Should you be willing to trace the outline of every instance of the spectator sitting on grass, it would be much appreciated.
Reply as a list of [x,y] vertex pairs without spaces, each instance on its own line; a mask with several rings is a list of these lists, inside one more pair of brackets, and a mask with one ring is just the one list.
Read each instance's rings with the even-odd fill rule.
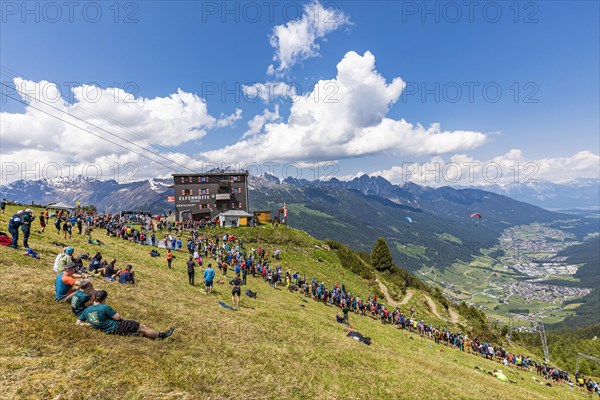
[[78,318],[76,324],[92,326],[92,328],[100,330],[108,334],[125,335],[141,334],[146,337],[154,339],[156,338],[165,339],[173,334],[174,326],[163,332],[159,332],[150,328],[133,320],[123,320],[119,314],[105,303],[107,296],[107,292],[103,290],[99,290],[96,294],[93,304],[85,309]]
[[131,265],[127,265],[125,269],[117,272],[116,275],[119,279],[119,283],[124,284],[128,283],[135,284],[135,282],[134,273],[130,270],[132,270],[132,266]]
[[93,304],[95,293],[93,285],[88,279],[82,280],[79,288],[73,295],[71,299],[71,305],[73,313],[78,317],[88,307]]
[[106,279],[109,280],[114,280],[114,276],[116,273],[115,265],[117,261],[116,259],[112,259],[109,264],[108,264],[103,268],[98,268],[97,271],[99,273]]
[[73,257],[74,251],[74,247],[66,247],[63,252],[58,255],[55,261],[54,271],[58,274],[62,273],[65,269],[68,264],[72,264],[74,261]]
[[55,289],[56,293],[55,300],[58,301],[70,301],[73,293],[73,286],[80,286],[80,281],[77,280],[77,278],[85,278],[88,276],[80,275],[75,273],[75,264],[70,264],[66,266],[63,272],[57,275],[55,282]]

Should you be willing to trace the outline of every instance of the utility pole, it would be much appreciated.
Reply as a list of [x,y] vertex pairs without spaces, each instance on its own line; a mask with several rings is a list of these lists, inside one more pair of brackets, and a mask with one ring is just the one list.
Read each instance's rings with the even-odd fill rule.
[[509,344],[512,345],[511,335],[512,331],[512,316],[510,312],[508,314],[509,321],[508,319],[508,324],[507,339]]
[[578,353],[577,358],[576,374],[578,374],[579,373],[581,358],[584,358],[593,361],[598,362],[596,363],[600,364],[600,360],[599,358],[588,355],[582,353]]
[[548,349],[546,336],[543,322],[542,321],[538,321],[538,329],[540,336],[544,353],[544,357],[547,364],[548,363],[550,362],[549,353]]

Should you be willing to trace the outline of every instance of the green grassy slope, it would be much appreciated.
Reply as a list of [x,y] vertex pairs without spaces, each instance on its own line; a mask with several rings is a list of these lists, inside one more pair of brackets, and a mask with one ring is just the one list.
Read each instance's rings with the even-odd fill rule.
[[[229,285],[216,285],[216,294],[208,297],[201,288],[188,285],[184,264],[187,254],[178,255],[174,262],[175,270],[167,270],[165,258],[150,258],[146,253],[151,249],[107,237],[108,247],[84,245],[85,238],[75,235],[72,240],[76,253],[101,251],[106,258],[116,257],[120,266],[133,263],[139,284],[131,287],[94,279],[95,288],[109,291],[108,303],[125,318],[136,319],[152,327],[164,329],[174,323],[177,328],[173,337],[165,341],[154,341],[137,337],[116,337],[76,325],[68,305],[53,302],[53,280],[52,265],[59,248],[50,244],[55,241],[64,242],[49,225],[44,235],[33,233],[29,243],[43,258],[37,261],[9,248],[0,247],[0,399],[58,398],[63,399],[97,398],[156,399],[213,399],[310,398],[383,399],[414,398],[525,399],[580,398],[565,387],[545,387],[533,382],[531,373],[508,370],[506,374],[516,385],[505,383],[472,368],[477,365],[489,371],[499,364],[453,350],[365,317],[350,315],[350,322],[358,331],[372,338],[374,344],[366,346],[350,339],[334,318],[337,309],[309,300],[306,304],[297,293],[272,289],[258,278],[249,278],[248,287],[258,292],[258,299],[243,297],[241,311],[235,312],[219,307],[218,300],[230,302]],[[278,247],[282,249],[282,266],[314,277],[329,284],[344,282],[349,289],[366,297],[373,289],[370,283],[342,267],[335,253],[301,231],[283,227],[237,228],[234,234],[244,238],[246,248],[259,244],[271,251]],[[420,314],[429,321],[434,317],[422,301],[424,294],[415,289],[405,308],[415,303]],[[17,208],[9,207],[6,215],[0,217],[0,231],[5,230],[7,220]],[[100,231],[94,236],[106,240]]]

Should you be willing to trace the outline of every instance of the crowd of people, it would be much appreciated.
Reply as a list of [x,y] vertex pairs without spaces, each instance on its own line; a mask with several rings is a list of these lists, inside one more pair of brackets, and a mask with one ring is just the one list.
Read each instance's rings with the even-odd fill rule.
[[54,270],[56,274],[55,281],[55,301],[70,304],[72,313],[77,317],[76,324],[92,327],[108,334],[125,335],[141,335],[154,339],[165,339],[173,334],[175,328],[173,327],[161,332],[150,328],[134,320],[123,319],[120,314],[105,303],[109,293],[105,290],[95,290],[91,278],[101,276],[108,280],[118,279],[119,283],[126,284],[134,284],[135,280],[131,264],[120,270],[115,269],[116,260],[103,264],[100,252],[93,257],[87,270],[83,264],[83,260],[90,259],[85,254],[75,258],[73,247],[68,247],[56,257]]
[[[449,327],[428,323],[418,316],[413,306],[403,311],[400,307],[388,308],[376,295],[360,296],[348,290],[344,284],[329,287],[324,283],[296,272],[284,271],[279,263],[281,251],[275,248],[271,255],[263,246],[246,248],[243,242],[233,234],[211,235],[209,229],[216,225],[210,221],[197,221],[182,223],[172,223],[165,215],[152,217],[140,216],[136,221],[140,226],[132,224],[131,219],[109,214],[99,214],[83,211],[71,213],[60,211],[52,216],[46,209],[39,219],[42,233],[49,218],[55,217],[54,224],[59,235],[71,236],[73,227],[77,228],[78,235],[88,235],[88,244],[105,245],[98,239],[92,239],[93,229],[104,229],[108,237],[118,238],[142,245],[159,246],[156,234],[168,231],[161,243],[166,250],[167,268],[173,268],[174,254],[187,251],[190,255],[185,259],[189,285],[195,285],[195,269],[207,264],[203,272],[204,287],[208,295],[213,293],[214,281],[223,284],[229,271],[233,271],[233,279],[229,280],[233,305],[239,308],[241,300],[241,286],[246,284],[248,275],[260,278],[275,289],[282,287],[322,303],[340,308],[335,320],[349,326],[349,315],[367,316],[398,329],[406,330],[458,350],[479,355],[509,367],[524,370],[534,369],[546,382],[565,383],[571,386],[577,386],[588,392],[600,394],[600,388],[597,382],[578,375],[574,379],[565,371],[537,361],[526,355],[512,353],[503,348],[476,337],[472,338],[460,331],[452,331]],[[54,264],[56,295],[55,300],[68,302],[78,318],[77,325],[86,324],[107,333],[124,334],[139,334],[153,338],[165,338],[173,333],[173,327],[163,332],[155,331],[135,321],[121,319],[120,315],[106,304],[107,292],[103,290],[95,291],[90,278],[102,278],[107,281],[135,284],[135,276],[131,264],[119,269],[114,258],[108,263],[98,251],[91,259],[86,253],[74,258],[74,248],[66,247],[57,257]],[[13,237],[12,245],[16,248],[18,244],[18,228],[24,232],[24,246],[28,248],[28,240],[31,224],[36,218],[30,208],[15,214],[9,221],[9,231]],[[216,273],[208,259],[213,259],[221,276]],[[189,235],[185,249],[182,239],[185,234]],[[90,261],[87,270],[83,261]],[[152,250],[153,255],[160,255],[156,250]]]
[[[233,234],[223,234],[223,236],[211,236],[192,227],[186,248],[190,254],[187,263],[190,284],[193,284],[194,267],[196,263],[201,267],[208,257],[215,261],[222,278],[226,277],[229,270],[234,270],[235,279],[229,283],[234,286],[232,297],[235,306],[239,307],[240,286],[246,283],[247,276],[260,277],[273,288],[285,288],[292,292],[298,292],[308,298],[340,309],[336,316],[337,322],[349,325],[349,314],[360,316],[367,316],[396,328],[414,333],[454,349],[480,356],[499,363],[506,367],[527,371],[535,369],[548,385],[559,383],[565,383],[571,387],[578,387],[587,392],[600,394],[600,387],[598,383],[577,374],[574,381],[567,372],[523,354],[516,354],[506,350],[503,346],[494,344],[478,337],[472,338],[461,331],[452,331],[449,327],[428,323],[418,316],[414,307],[409,307],[403,311],[399,307],[389,308],[374,295],[369,295],[364,299],[348,290],[345,285],[336,283],[331,287],[313,277],[310,279],[298,272],[285,271],[278,263],[281,251],[276,248],[269,259],[267,250],[262,247],[246,249],[242,240],[238,239]],[[214,272],[210,263],[204,273],[206,279],[205,284],[207,292],[212,294]],[[505,376],[500,370],[496,370],[491,374],[500,378]]]

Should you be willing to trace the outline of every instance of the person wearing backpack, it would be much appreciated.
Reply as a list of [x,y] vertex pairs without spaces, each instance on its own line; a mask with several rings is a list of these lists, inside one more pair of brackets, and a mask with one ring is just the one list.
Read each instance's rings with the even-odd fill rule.
[[20,210],[9,219],[8,230],[12,237],[12,241],[11,245],[14,249],[18,249],[18,230],[20,226],[21,228],[22,222],[22,217],[24,211]]
[[74,247],[66,247],[63,252],[58,255],[55,260],[53,271],[57,274],[59,274],[65,270],[66,266],[72,264],[73,260],[72,256],[74,252]]

